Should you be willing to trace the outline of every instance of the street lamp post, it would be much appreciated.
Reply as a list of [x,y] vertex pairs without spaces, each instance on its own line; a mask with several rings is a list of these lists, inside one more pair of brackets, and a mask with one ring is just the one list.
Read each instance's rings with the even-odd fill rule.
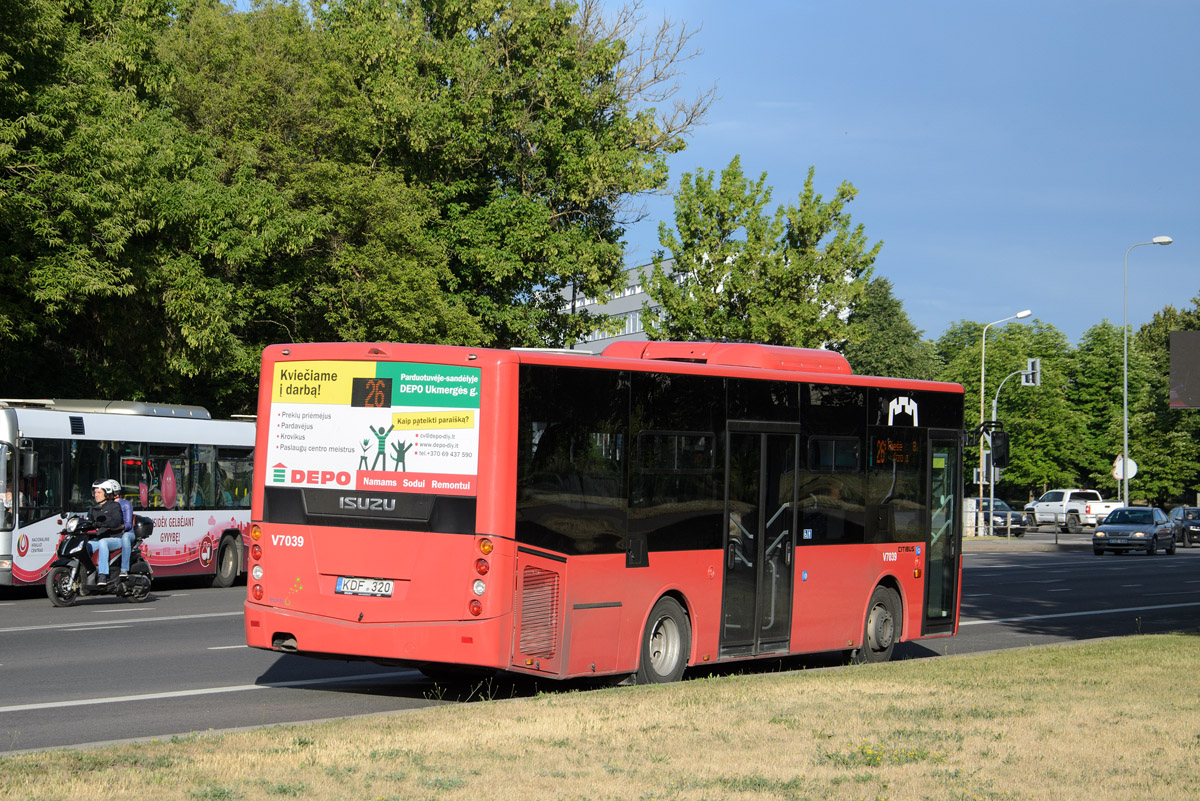
[[[985,422],[985,388],[986,342],[987,330],[992,326],[1010,320],[1028,318],[1031,314],[1031,310],[1027,309],[1015,314],[987,324],[984,326],[982,334],[981,359],[980,406],[980,426]],[[978,494],[975,531],[977,537],[980,533],[980,525],[982,518],[982,507],[984,476],[985,472],[983,432],[981,427],[979,444],[980,458]]]
[[1165,246],[1171,244],[1174,240],[1169,236],[1156,236],[1151,241],[1138,243],[1130,246],[1126,249],[1124,261],[1123,302],[1123,447],[1121,461],[1122,502],[1124,506],[1129,506],[1129,433],[1128,410],[1128,263],[1129,252],[1136,247],[1144,245],[1156,244]]

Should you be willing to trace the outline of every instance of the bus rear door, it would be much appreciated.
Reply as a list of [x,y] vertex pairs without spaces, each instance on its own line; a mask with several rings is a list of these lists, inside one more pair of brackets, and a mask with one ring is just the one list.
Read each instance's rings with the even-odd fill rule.
[[792,595],[792,569],[796,515],[796,490],[799,434],[771,424],[731,424],[727,448],[724,552],[725,574],[723,590],[720,650],[722,658],[788,652]]

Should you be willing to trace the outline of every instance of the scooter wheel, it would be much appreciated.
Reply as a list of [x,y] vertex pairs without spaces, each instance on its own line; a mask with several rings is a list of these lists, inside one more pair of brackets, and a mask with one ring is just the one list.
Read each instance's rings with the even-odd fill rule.
[[51,569],[46,578],[46,586],[47,594],[53,605],[57,607],[68,607],[72,605],[78,596],[78,587],[71,582],[71,571],[69,567],[63,566],[58,566]]

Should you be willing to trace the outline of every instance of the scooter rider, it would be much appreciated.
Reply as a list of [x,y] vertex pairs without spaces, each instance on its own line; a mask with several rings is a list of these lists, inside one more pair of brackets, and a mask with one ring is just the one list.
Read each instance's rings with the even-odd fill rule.
[[[114,479],[98,480],[92,485],[95,504],[88,512],[89,519],[97,525],[100,536],[88,543],[89,554],[99,551],[97,587],[102,590],[107,588],[110,551],[118,548],[122,549],[122,574],[128,573],[129,551],[124,537],[125,523],[122,507],[115,498],[121,487]],[[130,510],[130,528],[132,528],[132,510]]]
[[110,488],[114,494],[117,502],[121,507],[124,530],[122,537],[122,551],[120,573],[120,578],[125,579],[128,574],[130,560],[135,539],[134,528],[134,517],[132,503],[124,497],[121,485],[116,480],[109,480]]

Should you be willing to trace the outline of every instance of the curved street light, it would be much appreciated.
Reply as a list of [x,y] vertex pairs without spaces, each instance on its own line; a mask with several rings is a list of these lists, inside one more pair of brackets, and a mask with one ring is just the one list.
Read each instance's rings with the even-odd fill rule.
[[[1031,316],[1031,310],[1027,309],[988,324],[984,326],[981,339],[981,370],[980,393],[980,424],[982,425],[985,419],[985,390],[986,340],[988,327],[1014,319],[1024,319]],[[979,444],[980,452],[979,482],[978,486],[979,490],[976,518],[976,534],[978,537],[982,516],[979,508],[982,504],[985,469],[982,430]]]
[[1124,265],[1123,304],[1123,447],[1121,460],[1122,503],[1125,507],[1129,505],[1129,455],[1128,388],[1128,261],[1129,253],[1133,248],[1144,245],[1156,244],[1165,246],[1171,244],[1174,240],[1169,236],[1156,236],[1151,241],[1132,244],[1125,252]]

